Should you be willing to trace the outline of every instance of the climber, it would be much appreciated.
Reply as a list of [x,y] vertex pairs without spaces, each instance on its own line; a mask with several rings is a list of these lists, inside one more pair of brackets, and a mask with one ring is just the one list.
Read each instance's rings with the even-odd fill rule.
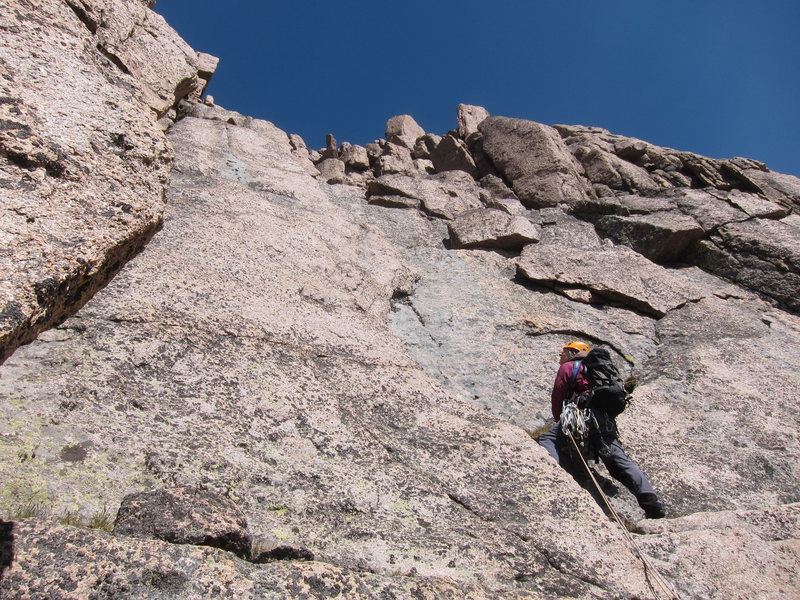
[[[565,400],[569,400],[587,392],[591,386],[581,362],[591,349],[588,345],[579,341],[572,341],[564,346],[559,358],[560,367],[556,377],[551,396],[552,413],[556,422],[554,426],[539,437],[538,442],[577,482],[593,496],[603,510],[607,512],[606,506],[585,465],[571,447],[571,443],[561,426],[560,419]],[[618,439],[615,418],[596,408],[592,408],[591,412],[599,426],[599,447],[595,454],[604,464],[611,475],[631,491],[644,511],[646,518],[663,518],[665,514],[664,507],[650,482],[641,470],[625,453]],[[611,482],[606,479],[602,486],[605,490]]]

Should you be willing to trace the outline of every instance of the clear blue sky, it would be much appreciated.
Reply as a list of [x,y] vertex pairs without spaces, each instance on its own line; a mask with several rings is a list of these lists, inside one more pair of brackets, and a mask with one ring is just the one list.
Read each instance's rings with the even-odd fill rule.
[[337,140],[363,144],[383,136],[388,117],[410,113],[426,131],[441,134],[456,127],[457,103],[484,105],[490,113],[542,122],[591,125],[665,146],[719,158],[743,156],[765,161],[771,169],[800,176],[800,0],[497,0],[493,3],[473,0],[341,0],[335,1],[158,0],[155,7],[194,49],[216,55],[221,61],[208,91],[222,107],[273,122],[288,133],[300,133],[310,148],[324,147],[325,133],[333,133]]

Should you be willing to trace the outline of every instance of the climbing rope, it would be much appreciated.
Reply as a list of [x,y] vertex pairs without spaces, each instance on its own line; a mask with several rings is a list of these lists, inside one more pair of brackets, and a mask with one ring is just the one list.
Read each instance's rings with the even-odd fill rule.
[[[644,566],[646,579],[655,598],[659,600],[659,596],[651,580],[651,576],[666,595],[669,600],[679,600],[678,596],[667,581],[658,571],[640,549],[599,484],[586,461],[580,447],[573,434],[574,429],[565,428],[562,421],[562,427],[574,446],[589,476],[599,493],[609,512],[620,527],[626,540],[632,548],[634,553],[642,562]],[[566,417],[570,424],[582,419],[584,427],[586,424],[581,415],[573,416]],[[571,404],[577,412],[581,410]]]

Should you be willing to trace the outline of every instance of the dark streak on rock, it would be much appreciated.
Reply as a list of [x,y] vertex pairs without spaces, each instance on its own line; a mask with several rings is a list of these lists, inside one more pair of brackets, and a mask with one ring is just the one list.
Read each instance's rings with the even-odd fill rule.
[[65,0],[70,9],[74,12],[77,17],[87,28],[92,34],[96,34],[99,24],[92,18],[88,14],[84,6],[79,5],[75,0]]

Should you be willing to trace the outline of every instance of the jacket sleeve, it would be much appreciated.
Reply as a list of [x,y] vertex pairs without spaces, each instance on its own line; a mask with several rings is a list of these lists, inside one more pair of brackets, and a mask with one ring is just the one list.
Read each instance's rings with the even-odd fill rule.
[[560,367],[556,377],[551,395],[551,408],[554,419],[558,420],[562,411],[564,400],[570,395],[570,391],[572,387],[572,380],[573,362],[567,362]]

